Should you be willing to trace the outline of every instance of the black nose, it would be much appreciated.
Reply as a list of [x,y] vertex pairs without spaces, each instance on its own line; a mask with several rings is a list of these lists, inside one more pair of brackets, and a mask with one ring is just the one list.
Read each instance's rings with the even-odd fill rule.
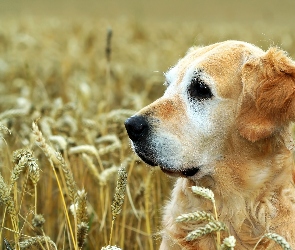
[[146,118],[142,116],[132,116],[125,121],[125,127],[129,136],[132,141],[137,141],[141,138],[144,138],[148,133],[149,126]]

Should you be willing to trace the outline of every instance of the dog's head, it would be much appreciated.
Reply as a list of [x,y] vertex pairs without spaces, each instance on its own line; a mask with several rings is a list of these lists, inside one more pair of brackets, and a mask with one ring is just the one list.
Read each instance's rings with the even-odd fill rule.
[[182,59],[165,74],[167,89],[162,97],[140,111],[135,115],[126,120],[125,125],[134,150],[146,163],[153,166],[159,165],[163,171],[171,175],[190,176],[198,177],[210,174],[214,169],[215,162],[222,160],[230,151],[227,141],[235,134],[251,144],[274,136],[285,128],[295,117],[295,63],[280,50],[273,47],[266,52],[248,43],[233,41],[227,41],[204,47],[191,48],[183,59]]

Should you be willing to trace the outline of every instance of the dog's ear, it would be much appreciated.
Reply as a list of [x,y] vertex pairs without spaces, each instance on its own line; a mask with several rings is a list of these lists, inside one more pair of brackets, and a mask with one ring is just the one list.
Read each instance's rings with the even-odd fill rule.
[[291,121],[295,121],[295,62],[288,57],[285,52],[276,48],[271,48],[260,57],[252,59],[245,63],[242,70],[243,92],[239,114],[237,119],[238,129],[241,135],[247,139],[253,142],[269,137],[286,125]]

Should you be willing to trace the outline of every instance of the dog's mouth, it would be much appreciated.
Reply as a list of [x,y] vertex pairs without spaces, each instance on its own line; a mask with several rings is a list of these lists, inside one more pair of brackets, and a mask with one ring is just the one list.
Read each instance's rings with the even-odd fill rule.
[[171,176],[176,177],[180,177],[178,176],[185,177],[189,177],[193,176],[199,172],[200,168],[201,167],[194,167],[183,169],[178,169],[165,166],[163,166],[152,158],[152,159],[149,157],[145,155],[140,152],[137,152],[137,155],[146,163],[151,166],[159,166],[163,172]]
[[199,172],[200,168],[198,167],[194,167],[186,169],[180,170],[182,169],[170,169],[170,168],[168,169],[164,167],[161,167],[160,165],[161,170],[165,173],[172,176],[176,177],[177,176],[189,177],[193,176]]

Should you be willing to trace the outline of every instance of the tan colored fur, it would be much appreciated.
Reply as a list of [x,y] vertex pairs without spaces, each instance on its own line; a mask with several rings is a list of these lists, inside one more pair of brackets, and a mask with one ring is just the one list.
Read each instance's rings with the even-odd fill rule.
[[[164,96],[138,113],[149,118],[156,118],[158,122],[154,124],[155,134],[159,134],[158,140],[172,134],[177,141],[176,145],[182,145],[188,154],[179,154],[180,164],[174,168],[184,169],[189,167],[193,159],[201,166],[199,173],[192,177],[178,179],[172,192],[171,199],[165,207],[163,219],[163,240],[160,250],[183,249],[215,249],[215,235],[208,235],[193,242],[187,242],[183,239],[191,231],[202,225],[195,222],[187,223],[176,223],[175,219],[179,215],[200,210],[212,212],[212,207],[210,203],[191,193],[190,186],[195,185],[207,187],[214,191],[220,221],[224,222],[237,240],[236,250],[252,249],[260,237],[267,232],[275,232],[284,237],[295,249],[295,207],[294,164],[290,147],[292,140],[289,131],[290,122],[295,120],[295,63],[282,51],[276,48],[271,48],[266,52],[248,43],[233,41],[228,41],[205,47],[190,49],[187,55],[177,63],[174,74],[176,83],[169,86]],[[202,122],[198,123],[196,130],[192,129],[194,125],[191,120],[185,98],[182,89],[188,69],[193,65],[202,70],[208,79],[208,86],[215,90],[213,99],[204,101],[204,108],[211,117],[204,119],[204,123],[215,127],[207,133],[202,133]],[[269,240],[264,240],[257,249],[281,249]],[[209,103],[217,97],[219,101],[216,105]],[[192,121],[199,121],[200,117],[194,117]],[[169,169],[162,168],[169,173]],[[205,157],[207,153],[211,158]],[[177,175],[177,172],[169,174]]]

